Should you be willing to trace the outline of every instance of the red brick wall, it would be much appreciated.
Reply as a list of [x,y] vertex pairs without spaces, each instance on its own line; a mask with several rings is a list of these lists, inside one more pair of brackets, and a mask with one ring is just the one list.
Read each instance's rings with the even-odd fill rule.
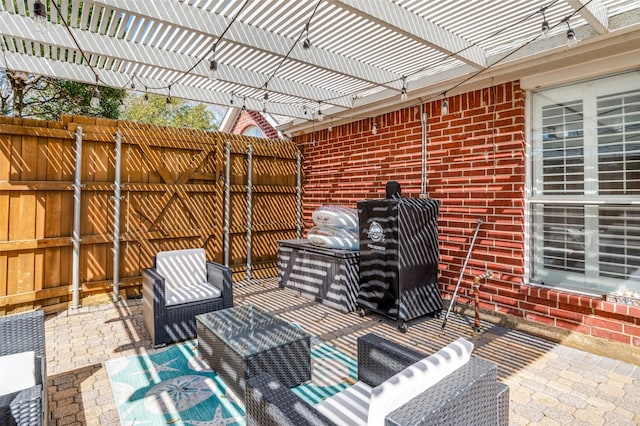
[[[459,295],[469,295],[473,277],[491,269],[495,275],[481,289],[481,308],[624,343],[640,346],[640,308],[612,304],[593,297],[577,295],[524,284],[525,250],[524,240],[525,154],[525,95],[516,81],[484,89],[449,97],[449,114],[441,115],[441,99],[424,104],[424,111],[428,114],[427,151],[427,196],[441,201],[439,231],[441,261],[439,282],[445,298],[451,298],[479,218],[483,221],[459,291]],[[304,149],[304,213],[306,230],[312,226],[311,214],[320,204],[336,204],[354,207],[358,200],[385,197],[385,182],[396,179],[401,185],[403,196],[419,197],[421,178],[421,135],[420,106],[415,106],[371,118],[300,136],[295,139]],[[374,119],[377,124],[377,134],[371,133]]]
[[246,110],[241,112],[230,133],[237,134],[242,134],[249,126],[257,126],[267,138],[276,139],[279,137],[277,130],[271,126],[263,115],[255,111]]

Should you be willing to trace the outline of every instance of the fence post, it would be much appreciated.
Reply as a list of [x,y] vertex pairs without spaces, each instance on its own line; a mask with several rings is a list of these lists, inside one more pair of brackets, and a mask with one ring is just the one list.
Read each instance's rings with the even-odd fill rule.
[[81,189],[82,159],[82,144],[83,130],[81,125],[76,128],[75,140],[76,142],[76,150],[75,175],[73,189],[74,187],[74,215],[72,241],[73,246],[72,269],[72,309],[78,309],[79,305],[79,290],[80,246],[81,240],[80,236],[81,214]]
[[229,265],[230,249],[229,245],[230,233],[230,197],[231,193],[230,188],[231,166],[231,143],[227,141],[225,147],[226,153],[225,176],[225,182],[224,189],[225,193],[224,216],[224,245],[223,249],[224,253],[224,265],[228,267]]
[[119,264],[120,242],[120,219],[121,185],[121,167],[122,145],[122,133],[118,130],[115,135],[115,168],[114,191],[114,223],[113,246],[113,301],[116,302],[119,300]]
[[252,161],[253,151],[252,146],[253,145],[249,144],[247,157],[248,161],[247,182],[247,278],[250,282],[251,278],[251,262],[252,256],[251,252],[252,236],[252,165]]

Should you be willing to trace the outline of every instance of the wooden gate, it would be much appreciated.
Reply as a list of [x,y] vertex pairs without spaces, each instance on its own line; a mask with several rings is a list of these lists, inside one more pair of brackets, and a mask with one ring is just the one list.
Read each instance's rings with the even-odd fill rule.
[[[156,251],[204,246],[208,258],[223,263],[225,183],[226,160],[230,159],[230,196],[229,263],[238,278],[243,278],[249,257],[253,278],[276,274],[277,240],[295,238],[297,221],[297,149],[294,143],[217,133],[66,115],[60,122],[5,118],[0,119],[0,314],[41,307],[48,311],[67,309],[71,300],[75,157],[76,131],[82,129],[82,147],[79,282],[82,304],[106,301],[112,288],[114,261],[114,195],[116,132],[121,134],[121,192],[119,222],[119,286],[121,296],[134,297],[140,294],[141,269],[151,266]],[[250,211],[252,220],[251,230],[246,226]],[[247,256],[249,235],[251,243],[251,257]],[[250,188],[252,193],[250,210],[247,194]],[[248,158],[249,146],[252,154],[250,167]]]

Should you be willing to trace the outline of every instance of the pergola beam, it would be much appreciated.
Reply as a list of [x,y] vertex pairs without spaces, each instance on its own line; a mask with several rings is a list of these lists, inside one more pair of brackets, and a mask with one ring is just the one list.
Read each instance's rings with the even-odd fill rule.
[[442,28],[400,6],[386,0],[326,0],[326,1],[346,10],[348,10],[391,30],[457,59],[479,69],[486,67],[486,54],[482,49],[472,44],[453,33]]
[[[384,86],[386,82],[398,79],[397,75],[352,59],[312,46],[312,53],[307,59],[296,49],[290,50],[294,40],[246,24],[237,20],[228,30],[224,37],[224,42],[237,44],[245,48],[253,49],[273,55],[284,57],[288,54],[288,58],[300,62],[307,63],[315,67],[343,75],[369,83]],[[94,4],[143,17],[154,22],[159,22],[188,31],[215,38],[227,28],[228,20],[223,17],[192,6],[185,2],[178,2],[170,0],[139,1],[121,0],[95,0]]]
[[607,9],[601,0],[566,0],[568,4],[572,6],[580,15],[584,19],[585,19],[598,34],[605,34],[609,32],[608,13]]
[[[193,57],[131,42],[125,40],[71,28],[70,30],[87,56],[98,56],[102,58],[101,64],[109,59],[133,63],[165,71],[190,69],[197,60]],[[19,15],[1,12],[3,25],[0,34],[14,38],[76,51],[77,48],[70,35],[62,25],[50,24],[46,35],[31,31],[32,23],[30,19]],[[313,102],[319,99],[333,99],[326,104],[344,107],[348,107],[350,103],[337,92],[274,77],[269,84],[270,91],[297,98],[300,103]],[[219,64],[219,76],[221,80],[232,83],[240,82],[239,86],[259,89],[269,76],[264,74],[227,65]],[[208,74],[208,61],[203,61],[191,71],[190,76],[198,76],[204,80]],[[161,84],[166,87],[168,81]]]

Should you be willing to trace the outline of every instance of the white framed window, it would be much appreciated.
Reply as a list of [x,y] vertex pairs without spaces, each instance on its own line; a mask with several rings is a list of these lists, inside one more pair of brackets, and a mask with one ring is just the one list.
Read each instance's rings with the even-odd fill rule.
[[625,290],[640,291],[640,71],[560,87],[532,92],[531,116],[532,132],[529,157],[531,174],[528,203],[530,207],[530,281],[552,286],[596,294]]
[[244,135],[256,137],[260,137],[264,138],[265,136],[261,129],[254,125],[251,125],[246,128],[242,133]]

